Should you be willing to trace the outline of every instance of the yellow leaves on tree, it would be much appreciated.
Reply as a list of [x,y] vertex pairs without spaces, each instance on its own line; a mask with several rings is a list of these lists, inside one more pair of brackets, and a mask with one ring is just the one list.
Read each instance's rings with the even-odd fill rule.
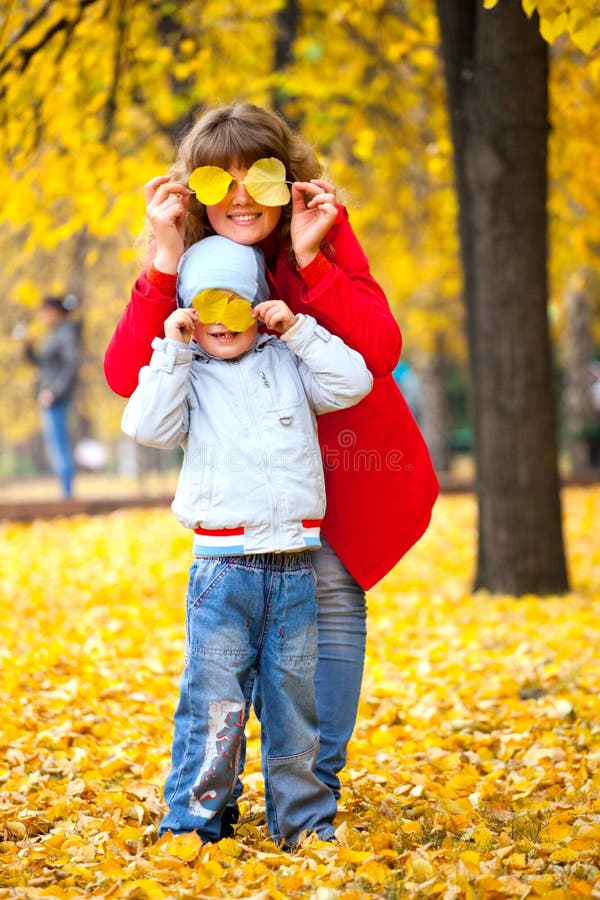
[[[535,13],[539,14],[540,31],[545,40],[552,45],[558,37],[566,33],[577,47],[585,53],[590,53],[596,46],[600,40],[600,4],[595,0],[521,0],[523,9],[529,18]],[[498,4],[499,0],[483,0],[483,8],[492,9]]]
[[529,17],[536,11],[540,18],[540,31],[545,40],[552,44],[562,34],[567,33],[575,45],[585,53],[590,53],[597,45],[600,40],[600,4],[595,0],[536,0],[522,0],[523,8]]
[[[290,119],[300,123],[350,210],[352,224],[367,251],[372,271],[384,287],[404,332],[404,345],[413,362],[436,353],[438,336],[444,335],[444,352],[460,363],[465,353],[452,155],[437,45],[438,31],[434,3],[334,3],[318,0],[298,5],[296,42],[286,67],[274,70],[276,17],[282,10],[281,0],[263,0],[259,17],[253,5],[236,0],[227,3],[109,4],[88,0],[80,3],[7,3],[2,32],[7,38],[0,50],[1,125],[4,151],[1,160],[5,323],[9,332],[33,304],[29,281],[60,291],[72,290],[74,279],[85,287],[85,315],[93,340],[86,349],[82,414],[101,438],[118,438],[120,414],[101,376],[101,357],[142,261],[136,266],[134,244],[144,222],[143,182],[167,170],[174,157],[176,140],[201,106],[240,97],[271,106],[276,99]],[[596,269],[596,250],[600,242],[598,60],[565,47],[557,43],[551,62],[550,198],[552,311],[560,308],[565,281],[575,267]],[[14,442],[30,437],[39,422],[34,404],[24,409],[22,385],[32,380],[20,363],[11,341],[0,347],[0,391],[4,399],[0,424]],[[543,28],[558,30],[568,16],[567,30],[587,49],[600,26],[597,1],[525,0],[525,11],[540,10]],[[77,251],[82,235],[86,252]]]

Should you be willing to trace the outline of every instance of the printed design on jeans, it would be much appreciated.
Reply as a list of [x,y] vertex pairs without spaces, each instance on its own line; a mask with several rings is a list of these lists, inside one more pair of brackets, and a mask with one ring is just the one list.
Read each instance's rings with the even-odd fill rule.
[[208,731],[205,756],[200,772],[190,792],[189,808],[191,813],[205,819],[210,819],[224,805],[231,794],[237,777],[244,725],[244,707],[232,701],[211,701],[208,707]]

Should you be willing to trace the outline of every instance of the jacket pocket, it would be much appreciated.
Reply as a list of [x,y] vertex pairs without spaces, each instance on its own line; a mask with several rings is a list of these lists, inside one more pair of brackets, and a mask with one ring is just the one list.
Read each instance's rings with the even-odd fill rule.
[[265,365],[254,377],[254,393],[261,409],[265,412],[278,413],[284,417],[289,412],[293,410],[305,401],[304,389],[295,367],[281,366],[276,373],[271,366]]

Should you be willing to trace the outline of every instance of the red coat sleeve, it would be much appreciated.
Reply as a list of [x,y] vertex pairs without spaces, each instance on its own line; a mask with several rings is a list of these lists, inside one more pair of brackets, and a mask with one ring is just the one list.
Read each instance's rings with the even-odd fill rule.
[[299,271],[303,279],[302,301],[306,312],[311,313],[325,327],[362,355],[373,376],[382,376],[391,373],[399,359],[402,341],[400,329],[392,313],[383,291],[371,274],[366,256],[350,225],[346,210],[340,207],[337,220],[326,238],[333,251],[326,257],[320,254],[313,262]]
[[137,386],[140,368],[149,363],[152,352],[151,343],[154,337],[163,335],[163,322],[175,308],[175,296],[165,294],[142,273],[133,286],[131,297],[118,323],[105,353],[104,362],[104,372],[109,387],[118,395],[129,398]]

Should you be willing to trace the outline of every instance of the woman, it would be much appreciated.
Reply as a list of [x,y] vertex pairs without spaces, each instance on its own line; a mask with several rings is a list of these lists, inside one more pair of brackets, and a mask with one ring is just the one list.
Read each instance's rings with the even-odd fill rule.
[[[151,227],[149,263],[137,280],[105,355],[105,372],[109,387],[122,396],[130,396],[137,384],[139,369],[150,360],[152,338],[162,334],[163,323],[175,307],[176,271],[185,248],[208,235],[217,233],[241,243],[260,246],[266,258],[272,298],[283,298],[294,313],[306,312],[363,356],[374,378],[373,392],[355,407],[326,415],[319,423],[319,438],[326,476],[327,510],[322,525],[323,546],[314,553],[319,611],[319,657],[315,682],[321,741],[316,775],[340,797],[339,772],[345,764],[347,744],[354,728],[362,678],[366,636],[365,592],[389,571],[426,530],[439,487],[424,440],[392,376],[401,348],[401,334],[383,292],[370,273],[366,256],[350,226],[345,208],[336,203],[334,186],[320,177],[322,171],[310,147],[275,113],[249,104],[238,103],[206,111],[183,140],[170,175],[153,178],[146,186],[147,219]],[[274,159],[283,164],[292,202],[280,199],[274,202],[257,188],[251,167]],[[193,184],[209,184],[209,189],[190,190],[189,179],[194,174]],[[213,185],[223,182],[223,197]]]

